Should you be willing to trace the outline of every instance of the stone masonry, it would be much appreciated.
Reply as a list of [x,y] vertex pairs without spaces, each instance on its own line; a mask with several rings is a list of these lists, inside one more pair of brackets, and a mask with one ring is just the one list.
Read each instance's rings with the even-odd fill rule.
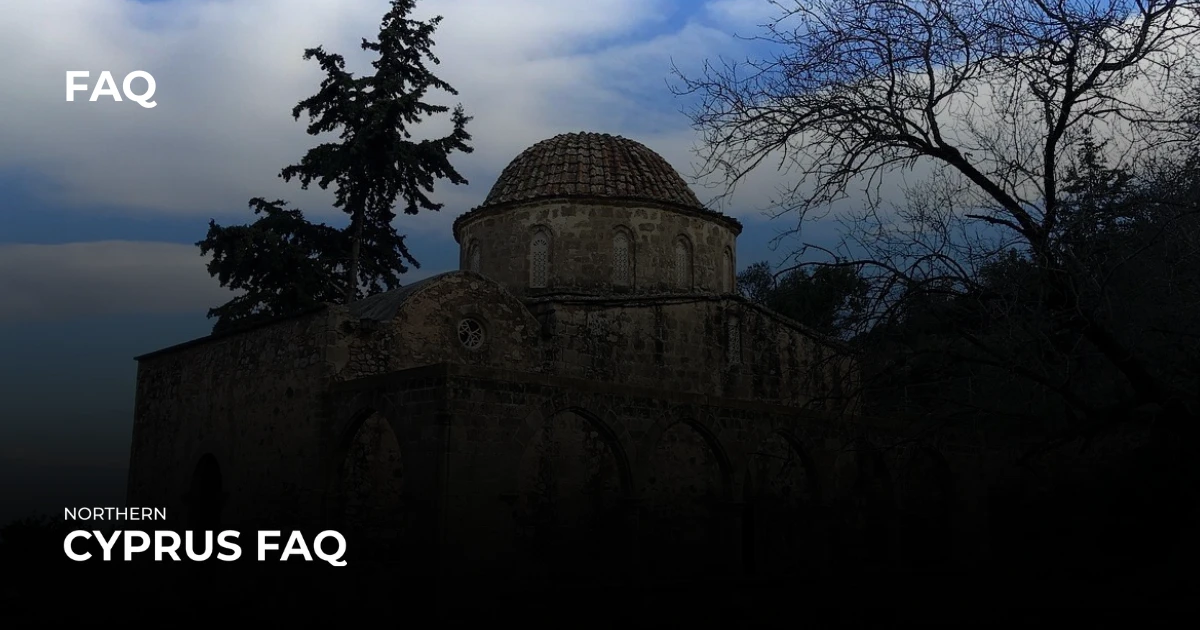
[[836,343],[734,294],[736,221],[705,209],[666,161],[635,141],[599,134],[566,134],[532,146],[505,169],[485,203],[456,221],[462,268],[351,304],[328,306],[284,319],[200,339],[139,357],[128,504],[162,507],[191,521],[277,529],[282,521],[347,532],[351,546],[372,549],[371,559],[420,558],[441,576],[504,575],[524,579],[667,579],[708,574],[787,574],[829,564],[948,563],[966,542],[949,536],[981,521],[980,509],[962,497],[978,496],[978,454],[967,439],[915,437],[911,431],[855,415],[855,371]]

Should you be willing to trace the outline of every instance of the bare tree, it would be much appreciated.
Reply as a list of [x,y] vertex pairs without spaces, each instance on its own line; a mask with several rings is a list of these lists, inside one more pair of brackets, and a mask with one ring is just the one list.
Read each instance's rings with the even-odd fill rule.
[[[707,63],[698,77],[676,71],[678,95],[698,98],[689,115],[701,135],[702,176],[722,177],[728,194],[752,171],[771,162],[795,178],[774,209],[813,221],[833,211],[845,227],[844,240],[824,264],[858,266],[871,271],[878,324],[914,297],[970,298],[983,303],[993,321],[1008,320],[1011,334],[1024,334],[1027,344],[998,343],[967,325],[958,326],[955,345],[975,362],[1036,384],[1089,422],[1128,418],[1132,409],[1153,409],[1177,419],[1195,416],[1195,388],[1161,372],[1137,335],[1118,321],[1122,308],[1113,304],[1110,282],[1119,268],[1128,270],[1163,235],[1143,234],[1145,247],[1135,248],[1118,261],[1090,256],[1076,241],[1078,217],[1067,212],[1076,196],[1063,183],[1078,174],[1085,148],[1103,149],[1103,163],[1118,171],[1154,174],[1154,161],[1182,153],[1196,134],[1185,111],[1196,76],[1200,0],[800,0],[772,2],[779,14],[756,39],[773,52],[761,61]],[[983,284],[980,273],[1014,249],[1031,262],[1036,287],[1003,296]],[[1176,225],[1197,211],[1194,198],[1160,202],[1155,226]],[[1079,363],[1102,364],[1121,381],[1101,388],[1084,383]],[[922,183],[904,188],[903,204],[883,188],[896,171],[924,176]],[[1043,346],[1059,351],[1052,359],[1034,357]],[[1035,309],[1019,318],[1003,309]]]

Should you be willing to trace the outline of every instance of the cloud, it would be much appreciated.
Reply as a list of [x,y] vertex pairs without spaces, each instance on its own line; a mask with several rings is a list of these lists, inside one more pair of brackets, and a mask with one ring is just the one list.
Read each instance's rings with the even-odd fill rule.
[[0,291],[7,297],[0,307],[0,320],[22,319],[49,316],[85,317],[89,315],[141,312],[154,313],[204,311],[230,298],[231,294],[221,288],[206,272],[203,260],[194,246],[165,243],[116,241],[103,241],[52,245],[26,244],[0,245]]
[[773,20],[779,12],[777,7],[770,2],[764,2],[760,0],[714,0],[705,4],[705,13],[715,22],[727,26],[735,30],[737,34],[745,36],[757,31],[757,27],[764,25]]
[[[176,313],[203,312],[230,299],[234,294],[223,288],[207,273],[204,260],[194,245],[170,243],[127,241],[100,241],[62,244],[0,244],[0,294],[6,297],[0,304],[0,322],[48,318],[80,318],[97,315],[136,313]],[[413,282],[446,270],[442,269],[419,269],[405,275],[404,282]]]
[[[317,91],[321,72],[300,57],[304,49],[318,44],[345,55],[354,71],[370,70],[358,42],[376,34],[387,0],[176,0],[150,3],[131,0],[40,0],[10,4],[0,25],[0,52],[10,61],[0,68],[0,167],[34,175],[54,203],[146,214],[196,217],[198,233],[208,217],[249,218],[245,200],[255,196],[287,199],[317,220],[341,220],[324,191],[303,192],[277,178],[280,167],[296,161],[316,142],[290,114],[295,103]],[[696,135],[667,86],[673,62],[694,77],[706,59],[758,57],[763,45],[733,37],[753,35],[780,10],[767,0],[589,0],[419,0],[416,18],[445,17],[434,37],[438,73],[461,93],[434,97],[445,104],[463,103],[471,116],[475,153],[454,159],[470,186],[439,185],[434,196],[446,210],[399,218],[401,232],[447,235],[453,218],[480,202],[505,164],[527,146],[558,133],[579,130],[614,132],[647,143],[687,176],[694,173]],[[144,109],[131,102],[64,101],[66,70],[112,71],[118,81],[132,70],[150,71],[157,80],[156,109]],[[765,165],[745,180],[722,210],[743,218],[756,218],[795,176]],[[444,132],[445,119],[418,127],[420,136]],[[712,199],[718,190],[696,185],[701,200]],[[898,177],[889,183],[887,195],[899,196]]]
[[[290,114],[295,103],[317,91],[321,76],[318,67],[301,59],[303,49],[318,45],[345,55],[352,70],[370,70],[358,43],[375,35],[388,3],[383,0],[332,3],[325,0],[184,0],[148,4],[130,0],[42,0],[9,6],[0,27],[0,54],[10,61],[1,71],[0,169],[19,168],[48,179],[54,202],[86,209],[104,206],[147,215],[246,216],[245,201],[253,195],[288,199],[315,217],[333,213],[328,192],[307,192],[277,178],[280,167],[294,162],[316,142]],[[435,99],[450,105],[461,100],[474,120],[470,128],[477,151],[454,162],[472,183],[467,187],[439,186],[435,197],[447,204],[446,211],[402,218],[404,231],[447,231],[453,218],[481,201],[504,165],[528,145],[558,133],[585,129],[623,134],[642,141],[674,161],[685,159],[693,137],[666,84],[671,62],[699,63],[707,56],[744,47],[729,33],[766,0],[715,0],[708,8],[681,0],[505,0],[422,0],[417,6],[419,19],[439,14],[445,18],[435,35],[436,73],[459,89],[460,96],[440,95]],[[95,85],[101,71],[110,70],[117,82],[134,69],[148,71],[156,78],[155,109],[145,109],[131,102],[87,101],[89,92],[78,92],[75,102],[65,102],[65,71],[90,70],[89,88]],[[429,135],[444,131],[445,120],[417,131]]]

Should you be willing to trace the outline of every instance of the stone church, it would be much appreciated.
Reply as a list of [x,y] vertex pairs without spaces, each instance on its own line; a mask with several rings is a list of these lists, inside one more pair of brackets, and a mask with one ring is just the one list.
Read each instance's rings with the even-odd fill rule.
[[[897,500],[935,522],[945,522],[950,505],[945,458],[927,449],[885,452],[871,447],[885,431],[853,418],[855,371],[834,342],[735,293],[739,221],[706,208],[667,161],[639,142],[606,134],[572,132],[530,146],[503,170],[483,204],[457,218],[452,229],[460,248],[460,268],[346,306],[335,305],[170,347],[139,357],[128,504],[161,507],[198,528],[285,529],[284,522],[345,532],[351,549],[371,549],[369,559],[425,558],[440,575],[492,574],[560,579],[638,574],[667,577],[715,572],[766,574],[791,571],[820,562],[895,553]],[[901,467],[924,481],[905,485]]]

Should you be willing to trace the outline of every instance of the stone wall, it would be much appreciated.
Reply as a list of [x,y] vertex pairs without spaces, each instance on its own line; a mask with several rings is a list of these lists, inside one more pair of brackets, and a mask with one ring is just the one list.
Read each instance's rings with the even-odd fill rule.
[[[859,427],[829,417],[795,416],[829,377],[815,341],[788,322],[734,298],[628,296],[622,300],[556,298],[527,305],[483,276],[455,272],[374,300],[369,308],[337,306],[240,332],[201,340],[140,359],[129,503],[166,507],[171,514],[188,515],[186,495],[202,458],[211,455],[220,478],[223,522],[278,527],[284,522],[331,524],[380,543],[374,558],[418,555],[440,534],[459,542],[450,554],[484,554],[528,577],[562,575],[568,566],[620,573],[645,561],[655,571],[704,571],[743,564],[742,549],[770,565],[781,553],[813,554],[804,528],[817,526],[794,501],[829,495],[812,480],[837,466],[792,447],[795,440],[828,448]],[[473,348],[463,345],[458,326],[466,318],[483,324],[484,342]],[[758,534],[776,542],[747,547],[738,543],[744,517],[758,523]],[[641,544],[663,552],[634,562],[627,557]],[[747,497],[753,498],[757,517],[745,517]],[[736,343],[730,336],[732,317],[738,322]]]
[[[305,498],[322,491],[319,440],[322,424],[322,391],[337,361],[327,344],[339,320],[327,310],[243,332],[205,340],[141,358],[139,362],[130,467],[129,504],[167,507],[168,517],[187,519],[189,510],[185,497],[200,459],[211,454],[218,467],[224,501],[222,511],[250,521],[277,512],[282,504],[305,505]],[[262,502],[261,497],[274,497],[273,505]]]
[[[445,458],[423,464],[442,471],[435,512],[441,538],[440,569],[443,575],[465,577],[499,573],[532,580],[627,579],[638,575],[667,580],[728,571],[778,575],[830,566],[938,565],[950,561],[961,545],[950,536],[980,517],[960,498],[980,491],[974,473],[978,452],[962,445],[923,443],[895,427],[845,422],[784,407],[558,377],[457,366],[424,369],[444,383],[445,405],[437,430],[445,434]],[[402,374],[392,381],[347,383],[335,415],[343,419],[360,415],[362,409],[378,410],[409,435],[421,435],[419,415],[388,407],[388,397],[402,394]]]
[[[344,363],[337,365],[336,378],[342,380],[441,363],[457,363],[533,371],[539,367],[542,354],[539,347],[540,326],[521,302],[490,280],[468,272],[441,275],[436,281],[406,297],[386,321],[354,320],[340,308],[345,324],[339,327],[336,342],[344,351]],[[460,325],[469,318],[483,327],[479,348],[469,348],[460,337]]]
[[728,297],[574,298],[559,296],[529,303],[531,309],[544,328],[546,360],[554,374],[711,395],[833,410],[853,407],[855,391],[846,361],[838,357],[833,349],[790,321],[738,299]]
[[[357,452],[322,419],[326,392],[336,382],[451,361],[516,369],[535,369],[539,366],[538,325],[521,303],[488,280],[471,274],[454,274],[404,298],[387,321],[354,318],[347,307],[335,306],[313,313],[186,344],[142,357],[139,362],[128,499],[134,503],[167,507],[172,515],[184,516],[189,511],[184,500],[200,458],[211,453],[223,480],[224,510],[243,519],[287,517],[290,510],[309,511],[328,490],[329,470],[342,468],[347,453]],[[482,325],[485,343],[473,350],[460,342],[458,326],[466,318]],[[376,448],[348,465],[347,474],[362,475],[371,458],[392,458]],[[271,504],[246,497],[277,497]]]
[[[271,494],[298,502],[325,491],[325,468],[341,466],[341,454],[332,455],[322,417],[322,392],[334,383],[447,362],[672,390],[799,405],[811,403],[812,394],[831,382],[820,345],[784,321],[735,299],[632,299],[621,301],[557,301],[532,304],[536,317],[519,300],[487,279],[466,272],[446,275],[403,296],[382,320],[353,317],[341,306],[241,332],[204,340],[144,357],[140,363],[129,496],[178,511],[199,458],[212,453],[225,480],[231,512],[254,515],[236,505],[238,495]],[[480,322],[484,341],[474,350],[463,345],[458,328],[465,318]],[[737,342],[730,338],[732,317],[738,320]],[[269,470],[296,470],[303,474],[273,475]]]
[[[456,235],[461,246],[461,269],[470,270],[477,247],[480,271],[518,294],[537,293],[540,289],[530,290],[532,256],[531,245],[536,230],[546,230],[550,236],[547,291],[608,292],[626,290],[638,292],[732,292],[736,265],[736,237],[741,228],[735,222],[706,214],[643,204],[596,203],[548,201],[480,213],[461,224]],[[614,236],[621,230],[631,239],[632,281],[628,287],[614,283]],[[676,242],[683,237],[691,255],[691,276],[682,282],[676,270]]]
[[326,451],[324,512],[317,525],[344,532],[348,541],[354,541],[350,553],[356,566],[401,562],[415,575],[428,570],[434,543],[439,538],[440,496],[445,485],[447,451],[453,447],[446,434],[448,389],[441,369],[425,367],[334,384],[329,391],[332,401],[330,421],[323,435]]

